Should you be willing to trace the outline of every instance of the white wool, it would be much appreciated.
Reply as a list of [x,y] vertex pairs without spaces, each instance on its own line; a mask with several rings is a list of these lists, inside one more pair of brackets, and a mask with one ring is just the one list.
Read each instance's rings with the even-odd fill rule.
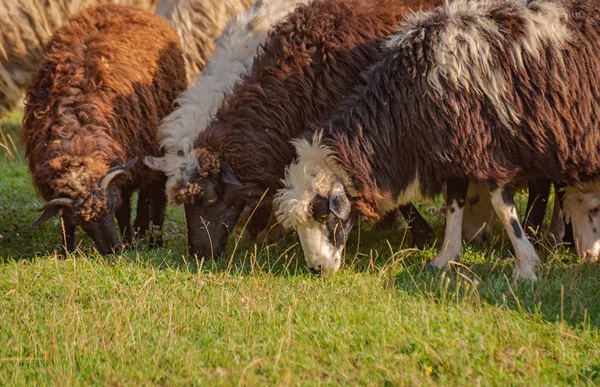
[[[214,54],[194,86],[179,96],[176,102],[178,108],[164,119],[158,130],[159,140],[172,168],[168,173],[167,190],[176,182],[180,175],[181,166],[188,162],[195,138],[203,131],[221,104],[225,95],[231,92],[241,75],[250,69],[258,52],[259,46],[265,42],[270,29],[300,4],[306,3],[310,0],[259,0],[248,10],[232,17],[222,36],[218,40]],[[174,162],[178,157],[180,162]]]
[[335,182],[341,182],[347,191],[352,195],[356,192],[350,181],[349,176],[336,161],[333,150],[321,143],[321,133],[317,132],[314,136],[312,143],[304,139],[297,139],[292,142],[296,149],[298,159],[287,167],[285,177],[282,181],[284,188],[279,190],[274,200],[274,207],[278,221],[287,229],[296,228],[300,224],[307,223],[311,213],[310,204],[315,196],[329,197],[330,192]]
[[487,97],[493,104],[503,124],[519,123],[520,118],[513,108],[509,98],[511,92],[503,75],[493,69],[491,52],[496,41],[506,41],[506,35],[490,16],[491,11],[500,7],[514,10],[524,20],[526,32],[519,40],[508,42],[512,47],[506,60],[510,60],[517,66],[524,67],[523,58],[525,54],[537,59],[541,51],[547,48],[560,49],[571,37],[571,32],[566,23],[569,13],[563,2],[555,0],[535,0],[528,2],[521,0],[455,0],[429,12],[420,12],[413,14],[401,28],[388,41],[388,47],[394,49],[403,45],[406,38],[423,35],[424,29],[433,24],[441,14],[444,27],[440,32],[437,46],[429,48],[434,59],[434,65],[427,75],[430,84],[442,97],[446,91],[442,86],[441,79],[463,90],[473,90]]

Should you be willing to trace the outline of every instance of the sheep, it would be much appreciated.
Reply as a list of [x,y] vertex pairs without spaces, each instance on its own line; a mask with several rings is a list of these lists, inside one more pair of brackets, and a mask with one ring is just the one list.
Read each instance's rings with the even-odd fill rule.
[[9,110],[16,107],[22,95],[22,91],[31,81],[37,69],[43,48],[57,29],[74,14],[88,7],[101,4],[114,3],[137,6],[151,11],[155,10],[175,27],[185,50],[186,70],[189,82],[194,74],[203,69],[214,48],[214,39],[220,35],[230,16],[234,15],[250,6],[254,0],[55,0],[51,1],[33,0],[14,1],[10,0],[0,0],[0,8],[7,12],[0,12],[0,73],[0,118]]
[[165,18],[176,28],[181,41],[184,52],[188,82],[192,82],[195,75],[204,69],[208,60],[213,54],[215,47],[215,40],[222,34],[223,30],[228,24],[230,17],[244,11],[253,4],[255,0],[162,0],[157,10]]
[[[45,49],[39,71],[27,93],[23,124],[23,138],[33,183],[37,191],[47,202],[43,207],[44,213],[33,225],[38,225],[56,215],[61,216],[64,248],[73,252],[75,227],[79,224],[93,240],[98,251],[104,255],[120,245],[114,227],[115,214],[125,242],[132,239],[130,199],[133,190],[139,190],[137,215],[133,231],[143,236],[153,224],[150,243],[159,246],[161,242],[160,230],[163,222],[166,199],[164,174],[150,170],[141,164],[134,165],[136,159],[149,154],[160,155],[156,130],[161,118],[172,111],[172,102],[187,86],[183,53],[175,30],[158,16],[134,7],[117,5],[102,5],[82,11],[59,29]],[[116,177],[125,174],[127,179]]]
[[227,238],[246,203],[261,200],[269,206],[276,189],[280,187],[285,165],[293,159],[293,149],[289,143],[292,138],[312,129],[321,120],[326,118],[349,91],[357,75],[375,60],[384,36],[392,32],[399,19],[411,9],[434,4],[439,1],[404,1],[377,0],[361,1],[323,0],[299,7],[272,30],[249,72],[243,75],[230,96],[224,100],[215,117],[195,140],[192,159],[183,169],[181,177],[169,192],[174,203],[184,204],[188,233],[188,250],[190,254],[205,258],[224,254]]
[[33,78],[41,57],[43,48],[57,29],[74,14],[87,7],[105,3],[119,3],[136,6],[153,11],[159,0],[56,0],[52,1],[34,0],[0,0],[0,23],[1,27],[0,32],[0,119],[8,111],[16,107],[22,96],[22,91]]
[[431,263],[433,268],[441,268],[461,256],[461,223],[468,180],[484,185],[490,192],[493,207],[510,237],[516,256],[515,279],[537,280],[538,255],[525,235],[516,215],[510,186],[516,182],[545,180],[570,185],[591,180],[600,170],[598,118],[600,114],[600,3],[588,0],[486,0],[480,1],[458,0],[426,13],[418,13],[407,19],[389,39],[381,59],[362,75],[360,83],[312,138],[294,140],[298,160],[288,167],[284,184],[275,201],[279,221],[298,230],[309,268],[327,273],[339,270],[343,245],[356,211],[374,219],[397,205],[419,198],[434,197],[447,184],[448,206],[445,238],[440,252]]

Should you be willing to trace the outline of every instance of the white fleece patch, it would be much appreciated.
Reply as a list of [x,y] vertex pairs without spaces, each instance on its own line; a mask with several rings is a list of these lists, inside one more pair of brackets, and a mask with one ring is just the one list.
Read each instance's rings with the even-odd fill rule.
[[[505,77],[494,68],[492,53],[499,42],[506,42],[511,48],[504,59],[523,69],[523,55],[529,55],[537,59],[542,51],[548,48],[558,50],[570,39],[571,33],[566,24],[568,17],[568,11],[560,0],[535,0],[528,2],[524,0],[456,0],[445,4],[429,12],[419,12],[412,15],[388,41],[388,47],[395,49],[405,44],[405,39],[424,35],[427,27],[441,22],[445,25],[439,35],[438,45],[429,48],[430,52],[425,55],[434,58],[434,65],[427,75],[429,83],[442,98],[445,94],[441,79],[462,90],[472,90],[486,97],[491,101],[504,125],[509,126],[513,123],[519,123],[520,119],[509,99],[510,92]],[[492,18],[490,14],[499,9],[509,9],[518,14],[525,24],[525,34],[517,40],[507,43],[508,36]]]

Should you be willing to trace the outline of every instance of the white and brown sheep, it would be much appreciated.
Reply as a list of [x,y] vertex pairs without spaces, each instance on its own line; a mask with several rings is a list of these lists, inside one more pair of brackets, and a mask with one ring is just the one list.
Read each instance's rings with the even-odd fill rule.
[[515,278],[537,279],[538,254],[524,234],[515,210],[510,186],[516,182],[545,180],[570,185],[591,180],[600,172],[600,157],[597,150],[600,145],[600,3],[590,0],[486,0],[480,1],[458,0],[426,13],[417,13],[402,24],[397,33],[391,36],[382,59],[363,74],[361,83],[313,139],[295,141],[298,159],[288,170],[284,189],[279,192],[277,199],[279,221],[298,230],[309,267],[326,272],[338,270],[342,251],[355,210],[373,219],[408,200],[433,197],[447,184],[448,203],[445,241],[431,266],[440,268],[461,256],[461,223],[468,181],[483,184],[490,191],[492,205],[510,237],[516,256]]

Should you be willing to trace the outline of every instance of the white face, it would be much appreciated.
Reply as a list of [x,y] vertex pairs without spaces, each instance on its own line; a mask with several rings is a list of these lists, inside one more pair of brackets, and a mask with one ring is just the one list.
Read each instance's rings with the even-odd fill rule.
[[[592,193],[580,193],[575,201],[571,202],[568,210],[568,214],[573,227],[573,234],[576,246],[576,250],[581,258],[588,262],[592,262],[598,260],[600,253],[600,195]],[[566,196],[571,193],[567,192]]]
[[327,227],[325,223],[319,223],[312,220],[297,226],[297,230],[304,253],[306,263],[311,272],[319,272],[326,274],[338,271],[341,264],[341,254],[342,246],[336,249],[333,243],[329,240]]
[[274,200],[274,206],[278,221],[287,229],[293,228],[298,232],[307,265],[311,272],[330,273],[338,271],[341,264],[341,253],[357,217],[340,178],[345,172],[336,166],[330,158],[331,151],[320,143],[320,137],[315,134],[312,144],[303,139],[294,143],[299,159],[287,167],[284,188],[279,190]]

